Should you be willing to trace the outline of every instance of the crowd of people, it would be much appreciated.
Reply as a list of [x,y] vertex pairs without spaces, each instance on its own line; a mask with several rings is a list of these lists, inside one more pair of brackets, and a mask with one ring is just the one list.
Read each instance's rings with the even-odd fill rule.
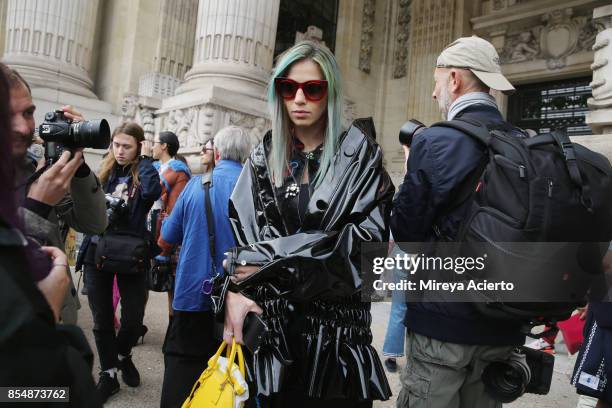
[[[522,321],[500,321],[484,315],[471,303],[407,302],[394,294],[383,354],[384,365],[372,343],[370,303],[362,301],[362,244],[376,242],[408,242],[452,241],[458,235],[470,201],[450,206],[459,187],[481,166],[485,153],[479,144],[460,130],[435,125],[415,135],[406,153],[406,173],[397,193],[384,166],[372,119],[358,119],[344,129],[342,78],[335,57],[326,46],[304,40],[280,55],[272,72],[267,93],[271,128],[255,147],[245,129],[230,125],[202,144],[202,173],[195,176],[179,153],[180,143],[174,132],[162,131],[148,142],[141,126],[133,122],[122,123],[113,130],[109,147],[97,173],[86,164],[81,148],[64,152],[56,162],[37,172],[38,160],[29,150],[36,128],[31,90],[17,71],[1,64],[0,97],[0,295],[0,386],[69,386],[71,406],[99,407],[120,390],[119,372],[124,385],[137,388],[142,382],[131,351],[148,330],[143,324],[152,270],[163,278],[168,297],[168,324],[163,346],[164,368],[160,407],[181,407],[221,342],[245,344],[249,390],[248,407],[372,407],[375,401],[393,398],[386,372],[397,371],[397,358],[406,355],[397,407],[499,407],[502,403],[487,390],[481,374],[491,362],[504,361],[526,340]],[[465,37],[453,42],[439,54],[433,76],[433,95],[444,120],[461,119],[506,130],[517,139],[527,135],[505,121],[490,90],[510,93],[515,89],[501,73],[498,54],[490,43],[477,37]],[[605,386],[612,362],[610,310],[605,303],[589,306],[585,331],[598,338],[600,354],[583,349],[574,384],[579,392],[598,399],[598,408],[612,405],[612,387]],[[84,235],[76,268],[83,271],[100,369],[97,381],[93,378],[93,353],[76,322],[79,301],[62,247],[70,227]],[[249,333],[256,318],[266,328],[254,345]],[[62,106],[66,119],[85,120],[72,106]],[[610,271],[611,250],[604,259],[604,270]],[[588,360],[595,361],[596,372],[587,373]],[[588,386],[585,375],[597,380],[595,387]],[[117,302],[121,304],[120,321],[115,321]],[[402,251],[391,244],[391,256]],[[392,279],[403,280],[401,270]]]

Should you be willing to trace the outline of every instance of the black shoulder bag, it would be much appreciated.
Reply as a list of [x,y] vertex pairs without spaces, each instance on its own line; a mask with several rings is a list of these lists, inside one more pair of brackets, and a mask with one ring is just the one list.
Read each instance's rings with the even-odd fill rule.
[[[150,251],[148,239],[138,234],[128,231],[119,231],[113,230],[111,225],[101,237],[97,245],[95,252],[95,263],[98,270],[110,273],[125,274],[134,274],[143,273],[148,269],[150,260]],[[132,199],[139,187],[134,187],[130,193],[128,201]]]

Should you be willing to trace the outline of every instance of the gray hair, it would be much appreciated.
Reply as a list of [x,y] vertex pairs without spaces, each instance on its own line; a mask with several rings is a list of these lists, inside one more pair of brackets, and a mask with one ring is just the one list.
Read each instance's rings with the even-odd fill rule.
[[218,131],[214,137],[214,146],[220,153],[220,158],[223,160],[231,160],[243,163],[248,157],[252,146],[251,137],[243,128],[236,126],[227,126]]

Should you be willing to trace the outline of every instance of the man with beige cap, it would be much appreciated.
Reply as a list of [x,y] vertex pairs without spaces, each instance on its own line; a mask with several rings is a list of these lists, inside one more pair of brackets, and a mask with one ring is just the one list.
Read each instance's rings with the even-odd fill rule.
[[[525,343],[519,325],[490,319],[479,313],[473,304],[444,302],[444,294],[436,294],[436,301],[409,302],[404,322],[408,332],[406,343],[407,366],[401,376],[402,388],[396,407],[451,407],[498,407],[502,404],[494,400],[486,393],[481,377],[483,369],[492,361],[506,359],[514,347]],[[390,226],[396,242],[452,241],[466,212],[469,200],[457,204],[455,195],[462,183],[478,170],[483,159],[483,149],[477,142],[459,130],[438,126],[433,126],[414,136],[411,147],[404,180],[394,200]],[[435,86],[432,97],[437,102],[444,120],[460,118],[477,122],[509,132],[520,132],[504,121],[495,100],[489,93],[491,88],[509,93],[515,89],[501,73],[498,55],[494,47],[483,39],[473,36],[458,39],[446,47],[438,58],[434,73]]]

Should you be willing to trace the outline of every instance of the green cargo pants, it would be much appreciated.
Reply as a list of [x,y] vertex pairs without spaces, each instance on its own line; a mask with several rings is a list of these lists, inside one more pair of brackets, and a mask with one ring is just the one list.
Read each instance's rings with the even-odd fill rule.
[[466,345],[444,342],[417,334],[409,332],[406,341],[406,354],[407,364],[401,375],[402,388],[397,401],[397,408],[494,408],[501,407],[502,403],[492,400],[484,390],[484,385],[481,379],[482,372],[489,362],[494,361],[505,360],[515,347],[507,346],[488,346]]

